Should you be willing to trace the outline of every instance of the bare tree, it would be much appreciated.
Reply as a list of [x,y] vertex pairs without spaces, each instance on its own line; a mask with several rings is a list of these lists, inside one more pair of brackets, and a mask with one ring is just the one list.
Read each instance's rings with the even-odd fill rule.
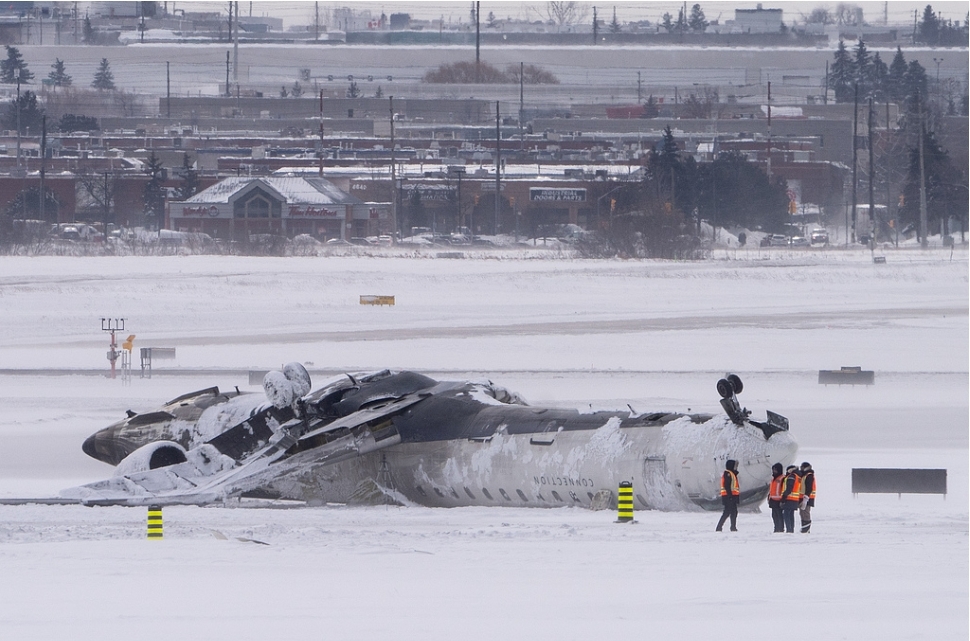
[[802,19],[805,24],[815,24],[830,25],[835,23],[835,20],[830,11],[824,7],[815,7],[808,15],[802,14]]
[[554,23],[557,27],[562,27],[584,22],[589,12],[589,7],[585,4],[572,1],[560,1],[548,1],[543,10],[538,13]]

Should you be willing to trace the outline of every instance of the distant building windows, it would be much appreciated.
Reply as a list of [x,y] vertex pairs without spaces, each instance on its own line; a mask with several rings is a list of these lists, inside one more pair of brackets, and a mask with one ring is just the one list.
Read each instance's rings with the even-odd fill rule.
[[273,198],[267,193],[261,189],[255,188],[244,196],[237,200],[233,205],[235,218],[257,219],[280,218],[282,214],[282,207],[280,202]]

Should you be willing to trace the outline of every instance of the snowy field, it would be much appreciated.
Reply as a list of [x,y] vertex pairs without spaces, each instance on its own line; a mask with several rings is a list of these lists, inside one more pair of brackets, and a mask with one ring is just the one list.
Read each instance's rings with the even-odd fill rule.
[[[577,509],[357,507],[278,509],[167,507],[164,541],[145,541],[145,509],[0,505],[0,637],[7,639],[519,639],[589,639],[623,635],[649,639],[774,638],[807,635],[817,639],[966,639],[968,635],[968,414],[968,263],[966,250],[906,250],[876,265],[865,251],[736,253],[699,263],[517,259],[503,253],[492,259],[148,257],[112,258],[0,258],[0,498],[55,495],[60,489],[108,477],[113,469],[82,454],[81,440],[131,410],[146,411],[179,394],[212,385],[250,389],[248,372],[301,360],[318,381],[339,371],[408,367],[441,379],[484,377],[516,390],[535,405],[718,412],[714,381],[730,370],[746,381],[740,401],[760,419],[767,408],[788,416],[801,453],[817,470],[819,489],[812,534],[773,535],[768,513],[741,513],[738,533],[714,533],[717,513],[636,512],[636,525],[614,525],[615,513]],[[854,467],[946,467],[949,495],[851,495],[850,476]],[[135,338],[136,368],[130,383],[105,378],[107,342],[100,318],[122,318]],[[877,372],[872,387],[817,385],[817,370],[859,365]],[[138,377],[137,347],[176,347],[177,359],[157,362],[153,378]],[[394,307],[361,306],[359,295],[395,295]]]

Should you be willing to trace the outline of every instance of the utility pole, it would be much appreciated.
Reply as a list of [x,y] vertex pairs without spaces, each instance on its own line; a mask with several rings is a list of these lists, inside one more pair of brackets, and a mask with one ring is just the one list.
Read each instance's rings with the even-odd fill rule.
[[322,178],[323,176],[323,168],[324,164],[323,160],[324,154],[324,137],[323,114],[323,88],[319,92],[319,139],[320,143],[318,175]]
[[19,67],[13,70],[17,84],[17,101],[16,105],[17,127],[16,154],[18,171],[21,166],[21,115],[20,92],[21,70]]
[[855,230],[857,219],[857,164],[858,114],[858,84],[854,84],[854,100],[852,162],[852,193],[851,216],[851,237],[847,229],[847,244],[850,238],[853,244],[856,240]]
[[[397,182],[396,173],[395,150],[394,116],[393,101],[393,96],[389,96],[390,128],[391,168],[391,186],[394,191],[392,194],[392,225],[395,232],[398,232],[398,224],[399,210],[398,212],[400,190]],[[323,93],[321,89],[321,106]]]
[[593,6],[593,45],[597,45],[598,35],[598,26],[597,11],[595,6]]
[[772,175],[771,162],[771,146],[772,142],[771,133],[771,82],[768,80],[767,87],[767,175],[770,183],[770,180]]
[[826,60],[826,68],[824,82],[824,87],[823,104],[828,105],[828,91],[829,69],[829,64]]
[[[45,176],[46,154],[46,114],[42,118],[41,154],[40,163],[40,186],[39,209],[39,217],[42,221],[46,220],[45,213]],[[105,237],[107,237],[107,230],[105,230]]]
[[920,244],[922,249],[926,249],[928,245],[927,235],[928,231],[928,222],[925,179],[925,169],[924,148],[925,126],[923,112],[923,101],[921,96],[917,90],[918,110],[918,116],[920,124],[919,137],[920,188]]
[[637,73],[637,96],[638,104],[642,104],[642,92],[641,77],[641,73],[639,70]]
[[227,49],[226,54],[226,94],[225,92],[226,97],[231,97],[230,88],[230,53]]
[[870,95],[868,102],[868,115],[867,119],[868,123],[867,134],[868,141],[869,181],[868,189],[869,193],[869,208],[871,232],[870,248],[874,249],[876,241],[877,224],[876,223],[876,214],[874,200],[874,161],[872,120],[874,115],[873,106],[873,100]]
[[234,20],[230,26],[230,33],[233,37],[233,81],[238,85],[239,76],[238,75],[238,57],[239,31],[238,16],[239,12],[238,1],[234,2]]
[[319,2],[315,2],[315,18],[314,22],[315,32],[315,40],[319,40],[319,30],[320,32],[319,25]]
[[520,94],[519,117],[519,127],[520,147],[520,151],[524,149],[524,135],[523,130],[524,108],[524,62],[520,62]]
[[480,82],[480,2],[476,1],[475,6],[476,34],[476,57],[475,78],[476,84]]
[[170,62],[166,60],[166,106],[167,118],[171,119],[171,108],[170,75]]
[[501,183],[501,142],[500,119],[500,103],[496,100],[496,168],[495,191],[494,224],[493,233],[498,235],[501,201],[500,189]]

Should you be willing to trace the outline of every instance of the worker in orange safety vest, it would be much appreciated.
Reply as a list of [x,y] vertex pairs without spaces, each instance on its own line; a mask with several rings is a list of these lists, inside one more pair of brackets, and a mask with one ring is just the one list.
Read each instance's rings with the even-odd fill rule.
[[720,492],[722,503],[724,507],[722,514],[717,524],[716,531],[721,532],[726,519],[730,518],[731,523],[730,530],[737,531],[737,520],[738,508],[740,497],[740,490],[737,475],[737,460],[730,459],[726,462],[726,466],[721,478]]
[[811,526],[811,510],[815,503],[815,496],[816,486],[814,470],[809,462],[803,462],[800,467],[801,485],[801,490],[802,494],[799,508],[799,512],[801,524],[801,533],[809,533]]
[[783,519],[786,533],[794,533],[794,514],[799,505],[801,498],[801,478],[798,473],[798,467],[791,465],[786,468],[786,475],[784,479],[781,498]]
[[771,513],[774,529],[774,533],[784,533],[784,525],[782,509],[782,495],[785,477],[781,463],[775,463],[772,467],[772,478],[769,486],[768,503]]

